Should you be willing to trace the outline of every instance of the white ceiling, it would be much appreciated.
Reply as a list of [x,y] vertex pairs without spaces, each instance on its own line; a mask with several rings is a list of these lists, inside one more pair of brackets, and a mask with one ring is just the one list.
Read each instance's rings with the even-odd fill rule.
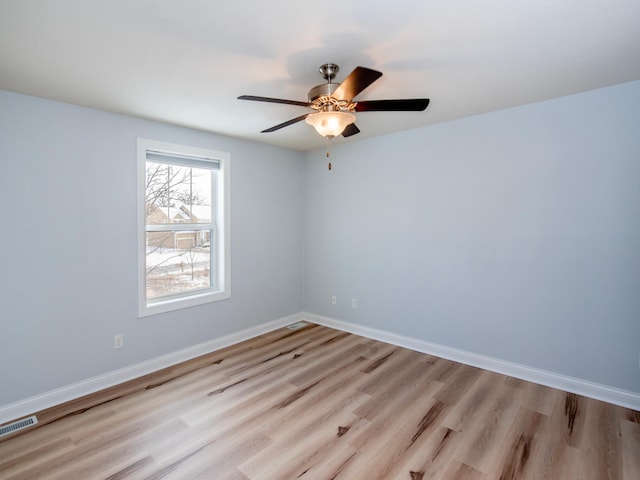
[[342,0],[330,2],[295,0],[0,0],[0,89],[28,94],[302,150],[324,146],[325,142],[305,121],[270,134],[259,131],[305,113],[304,107],[236,100],[238,95],[247,94],[305,101],[309,88],[324,82],[317,71],[321,63],[339,63],[338,83],[357,65],[381,70],[385,75],[361,94],[357,100],[427,97],[432,101],[426,112],[360,112],[356,123],[363,133],[335,142],[346,142],[639,79],[640,75],[640,0]]

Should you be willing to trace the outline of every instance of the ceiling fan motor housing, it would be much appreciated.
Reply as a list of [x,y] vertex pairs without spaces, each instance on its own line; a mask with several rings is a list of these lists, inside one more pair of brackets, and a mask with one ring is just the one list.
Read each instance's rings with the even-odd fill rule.
[[[308,92],[308,100],[310,104],[322,97],[331,97],[333,93],[340,85],[339,83],[332,83],[333,79],[339,71],[339,65],[332,63],[327,63],[319,66],[319,71],[323,79],[327,80],[327,83],[315,86]],[[325,102],[316,102],[316,104],[323,103]]]
[[319,85],[314,87],[309,91],[308,96],[309,103],[313,103],[313,101],[321,97],[326,96],[332,96],[333,92],[341,85],[338,83],[327,83]]

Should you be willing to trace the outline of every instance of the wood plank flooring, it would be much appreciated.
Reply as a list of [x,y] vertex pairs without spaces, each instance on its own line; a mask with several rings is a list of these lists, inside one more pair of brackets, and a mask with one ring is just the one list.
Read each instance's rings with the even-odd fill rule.
[[109,479],[306,480],[549,479],[640,480],[640,412],[620,407],[312,324],[300,330],[282,329],[102,392],[38,414],[44,425],[0,440],[0,479],[77,480]]

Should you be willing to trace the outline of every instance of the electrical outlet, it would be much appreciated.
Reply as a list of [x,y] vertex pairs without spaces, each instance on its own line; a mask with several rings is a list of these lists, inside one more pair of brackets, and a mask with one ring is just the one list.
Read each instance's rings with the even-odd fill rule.
[[351,305],[353,309],[356,309],[357,307],[357,299],[353,298],[352,299]]
[[113,348],[116,349],[122,348],[123,346],[123,335],[121,334],[119,334],[114,336],[114,344]]
[[331,297],[331,303],[334,305],[336,305],[337,301],[337,299],[335,295]]

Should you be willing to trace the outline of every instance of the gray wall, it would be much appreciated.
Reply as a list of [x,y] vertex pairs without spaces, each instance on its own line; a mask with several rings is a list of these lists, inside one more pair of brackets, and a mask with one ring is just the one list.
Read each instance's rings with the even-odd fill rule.
[[[333,171],[328,172],[323,150],[306,154],[304,181],[305,311],[640,393],[640,81],[599,90],[332,148]],[[351,309],[351,298],[358,299],[358,309]],[[336,306],[330,304],[331,294],[339,298]]]
[[[0,314],[0,405],[6,404],[295,313],[302,310],[301,175],[300,153],[177,127],[0,91],[0,229],[1,274]],[[232,299],[141,319],[137,318],[136,140],[137,136],[224,151],[231,153],[231,173]],[[113,350],[113,335],[124,333],[124,349]]]
[[[333,171],[328,172],[323,151],[300,153],[158,123],[0,91],[0,184],[2,273],[0,277],[0,384],[0,406],[295,313],[303,310],[640,393],[640,107],[640,81],[623,85],[406,132],[332,147]],[[231,152],[232,164],[232,299],[141,319],[136,316],[136,140],[137,136]],[[113,334],[124,333],[125,348],[113,351]],[[358,309],[350,309],[350,298],[358,298]],[[338,295],[338,305],[330,304],[330,295]]]

